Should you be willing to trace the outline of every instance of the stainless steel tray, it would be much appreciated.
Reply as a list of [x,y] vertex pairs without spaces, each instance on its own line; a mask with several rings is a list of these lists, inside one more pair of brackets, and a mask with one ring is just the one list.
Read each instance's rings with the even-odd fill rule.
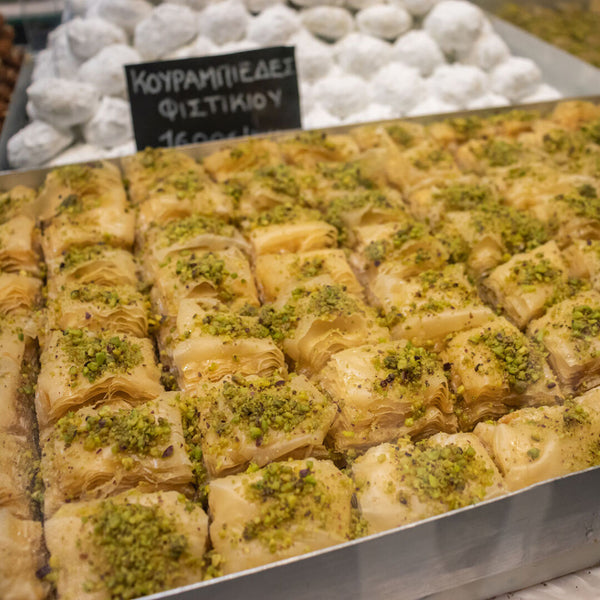
[[[506,496],[338,546],[217,579],[167,591],[150,597],[155,599],[192,600],[233,600],[238,598],[272,600],[486,600],[494,595],[518,589],[600,563],[600,466],[582,472],[542,483]],[[558,102],[547,102],[533,105],[479,110],[404,119],[423,124],[453,116],[500,114],[518,108],[536,109],[547,115]],[[0,191],[19,184],[38,187],[50,168],[25,171],[15,171],[0,175]],[[231,139],[179,147],[196,158],[200,158],[231,144]],[[329,133],[342,133],[352,129],[354,124],[322,130]],[[287,131],[257,137],[283,137],[294,132]],[[600,95],[582,98],[600,104]]]

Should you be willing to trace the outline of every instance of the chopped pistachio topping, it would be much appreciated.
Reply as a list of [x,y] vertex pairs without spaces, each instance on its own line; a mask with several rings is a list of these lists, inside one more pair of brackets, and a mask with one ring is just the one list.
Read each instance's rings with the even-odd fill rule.
[[198,171],[191,170],[185,171],[177,171],[164,177],[157,186],[157,191],[174,191],[178,200],[193,199],[199,192],[203,190],[205,186]]
[[287,203],[283,203],[269,210],[262,212],[250,220],[250,228],[256,228],[265,227],[273,225],[320,220],[322,219],[321,213],[317,210],[305,208],[297,204]]
[[85,330],[77,329],[64,330],[61,345],[64,350],[71,365],[69,372],[73,386],[76,383],[80,373],[91,383],[108,372],[115,373],[125,373],[142,362],[142,354],[139,346],[130,342],[125,338],[119,336],[89,335]]
[[574,402],[567,402],[565,405],[565,410],[563,414],[563,422],[565,427],[573,427],[579,425],[590,424],[591,420],[589,412],[581,405]]
[[133,289],[124,287],[110,288],[93,284],[87,284],[79,287],[70,291],[70,298],[76,301],[84,303],[91,303],[113,308],[120,306],[132,304],[141,299],[140,295],[135,293]]
[[600,333],[600,308],[592,307],[588,305],[580,305],[573,308],[571,320],[571,337],[581,339],[596,338]]
[[441,148],[434,148],[421,153],[413,159],[412,164],[418,169],[422,171],[428,171],[434,167],[443,165],[450,166],[454,166],[454,160],[451,154],[445,151]]
[[60,265],[60,270],[68,270],[84,263],[100,258],[105,253],[105,247],[96,245],[94,246],[77,247],[75,246],[71,247],[65,252]]
[[508,252],[514,254],[532,249],[548,241],[549,233],[544,223],[527,214],[512,207],[499,205],[489,205],[472,212],[472,224],[479,233],[494,232],[499,233]]
[[493,191],[487,186],[480,184],[452,183],[446,187],[436,190],[433,195],[434,199],[439,200],[443,202],[447,210],[466,210],[477,209],[488,204],[495,203]]
[[170,246],[176,243],[184,241],[198,235],[205,234],[224,235],[231,236],[235,233],[235,229],[220,219],[211,216],[195,214],[188,217],[178,220],[170,222],[164,227],[161,236],[164,241],[164,245]]
[[497,360],[500,367],[506,375],[510,388],[517,393],[523,393],[531,385],[539,380],[542,375],[542,368],[539,357],[529,348],[526,338],[520,334],[509,333],[502,331],[487,331],[468,339],[474,345],[483,344],[489,348]]
[[[320,527],[326,527],[326,517],[322,509],[326,509],[330,501],[314,475],[312,460],[307,460],[305,468],[297,471],[284,463],[271,463],[262,469],[260,479],[247,485],[245,491],[247,499],[260,505],[259,515],[247,523],[243,532],[244,539],[249,540],[258,539],[272,552],[292,546],[293,540],[286,528],[293,522],[307,517],[310,519],[319,518],[319,512],[323,515],[320,520]],[[320,511],[314,511],[318,507]]]
[[202,441],[202,431],[200,427],[201,415],[200,409],[201,405],[196,398],[178,393],[177,398],[178,406],[181,414],[185,445],[186,452],[192,465],[192,470],[198,498],[201,502],[206,503],[208,496],[207,484],[208,482],[208,473],[203,460]]
[[296,198],[300,195],[300,187],[292,169],[288,165],[281,164],[276,166],[263,167],[255,171],[254,174],[257,179],[269,187],[272,191]]
[[95,451],[100,448],[110,446],[115,454],[119,453],[166,458],[171,454],[160,447],[169,441],[171,429],[170,423],[162,417],[156,419],[151,409],[146,406],[137,408],[112,411],[107,407],[100,408],[95,415],[88,415],[84,418],[77,413],[69,412],[57,422],[57,431],[67,447],[81,439],[84,450],[89,451]]
[[562,194],[556,197],[556,201],[567,204],[574,212],[577,216],[589,219],[600,220],[600,198],[593,186],[587,184],[580,187],[577,191],[570,194]]
[[244,193],[245,189],[245,185],[239,180],[234,179],[230,179],[225,182],[223,186],[223,190],[225,194],[232,198],[235,207],[239,205],[240,200]]
[[31,199],[26,195],[19,196],[8,191],[6,192],[0,193],[0,224],[12,217],[19,207],[28,202]]
[[465,117],[460,117],[447,119],[445,121],[457,134],[462,140],[470,139],[478,134],[482,128],[483,122],[480,117],[472,116]]
[[421,501],[425,502],[433,500],[444,504],[449,511],[476,503],[485,498],[487,488],[493,484],[493,472],[477,454],[473,447],[463,448],[457,445],[435,446],[427,441],[417,442],[413,449],[396,448],[396,458],[399,480],[414,490]]
[[560,279],[563,274],[562,270],[552,265],[552,263],[540,253],[536,253],[535,260],[521,260],[516,262],[511,269],[511,278],[520,286],[534,286],[537,284],[548,284],[553,283]]
[[289,382],[277,375],[265,378],[250,380],[236,376],[233,381],[225,381],[221,388],[209,395],[211,401],[220,404],[219,400],[225,404],[226,412],[212,407],[208,415],[211,429],[229,444],[236,429],[241,428],[259,446],[267,441],[271,431],[291,432],[301,424],[308,430],[317,428],[319,415],[326,404],[324,397],[310,395],[306,390],[300,391],[293,388]]
[[270,334],[269,328],[263,325],[258,318],[234,313],[226,310],[223,310],[218,312],[208,313],[201,319],[197,319],[200,331],[208,335],[225,337],[234,339],[245,338],[267,338]]
[[266,328],[269,332],[270,337],[276,342],[280,343],[295,329],[298,319],[294,305],[288,303],[280,310],[276,310],[273,306],[266,305],[257,310],[255,309],[258,319],[259,326]]
[[68,215],[73,216],[81,214],[81,213],[99,205],[99,200],[96,198],[83,197],[76,194],[70,194],[62,200],[57,209],[57,215]]
[[392,125],[385,128],[388,134],[394,142],[396,144],[404,148],[411,146],[414,141],[414,137],[407,128],[403,127],[400,125]]
[[179,531],[174,517],[168,515],[158,506],[147,506],[131,503],[117,503],[111,500],[104,500],[94,513],[85,520],[91,524],[91,542],[99,549],[102,559],[94,567],[103,586],[108,590],[111,599],[127,600],[156,593],[170,588],[183,568],[190,568],[197,565],[189,552],[189,543],[185,535]]
[[[582,131],[586,138],[592,142],[596,144],[600,145],[600,119],[587,123],[582,127]],[[600,57],[598,63],[598,66],[600,66]]]
[[378,356],[373,359],[373,363],[378,372],[383,376],[375,383],[375,389],[381,391],[395,384],[407,385],[421,382],[424,376],[433,374],[439,364],[436,355],[431,353],[424,348],[415,346],[410,341],[403,348],[396,350],[390,350],[382,357]]
[[327,315],[357,312],[359,308],[357,299],[347,292],[345,287],[340,285],[328,285],[320,287],[317,291],[310,292],[307,313],[320,317]]
[[299,275],[299,279],[309,279],[317,276],[323,273],[325,265],[324,259],[319,257],[313,257],[315,258],[306,259],[302,262],[298,261],[294,266]]
[[90,165],[80,164],[68,165],[56,168],[53,172],[63,185],[74,188],[79,188],[88,184],[89,184],[92,178],[93,168],[101,165],[101,162]]
[[326,133],[317,131],[304,131],[296,136],[293,140],[294,142],[313,146],[317,146],[329,151],[336,151],[336,146],[327,135]]
[[230,274],[226,269],[224,260],[220,258],[212,252],[206,252],[202,254],[193,253],[183,256],[177,260],[176,267],[176,273],[179,277],[180,281],[185,284],[191,281],[200,280],[204,279],[213,282],[216,286],[221,285]]
[[485,143],[482,149],[482,156],[487,160],[490,167],[504,167],[513,165],[519,161],[522,151],[521,145],[517,143],[512,143],[499,139],[491,139]]
[[349,190],[354,190],[357,188],[373,189],[374,183],[363,175],[360,166],[355,163],[341,163],[337,164],[319,163],[316,167],[322,176],[331,181],[334,189]]
[[[409,241],[421,239],[426,236],[429,232],[426,225],[418,221],[414,221],[399,229],[395,232],[389,240],[379,240],[371,242],[365,249],[365,255],[368,260],[376,264],[381,263],[392,250],[400,248]],[[421,262],[418,255],[415,262]],[[429,257],[422,257],[425,260]]]

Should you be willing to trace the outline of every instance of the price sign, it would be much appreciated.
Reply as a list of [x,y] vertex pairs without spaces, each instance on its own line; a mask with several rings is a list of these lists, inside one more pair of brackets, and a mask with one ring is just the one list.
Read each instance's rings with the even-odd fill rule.
[[280,46],[223,55],[136,64],[125,67],[137,148],[179,145],[300,127],[300,110],[294,48]]

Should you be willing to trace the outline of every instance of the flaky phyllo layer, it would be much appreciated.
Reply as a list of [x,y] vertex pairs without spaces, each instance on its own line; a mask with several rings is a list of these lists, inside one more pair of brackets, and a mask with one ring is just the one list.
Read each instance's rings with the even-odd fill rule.
[[441,120],[426,125],[404,122],[362,126],[344,135],[313,132],[229,144],[200,160],[176,149],[146,149],[116,165],[101,161],[51,170],[39,191],[20,186],[0,193],[0,598],[43,599],[53,585],[60,599],[129,599],[302,554],[471,505],[541,481],[600,464],[600,109],[591,103],[565,102],[545,117],[528,110]]

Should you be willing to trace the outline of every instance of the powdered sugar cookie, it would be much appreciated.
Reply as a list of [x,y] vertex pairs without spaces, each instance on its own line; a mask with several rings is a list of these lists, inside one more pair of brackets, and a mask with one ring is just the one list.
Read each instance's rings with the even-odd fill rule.
[[215,4],[211,4],[199,13],[199,32],[210,39],[215,43],[219,45],[240,40],[245,36],[250,17],[243,3],[239,0],[225,0]]
[[134,47],[144,59],[153,60],[164,56],[193,39],[198,33],[197,13],[188,7],[183,5],[165,3],[158,6],[145,18],[136,25],[134,36]]
[[430,35],[425,30],[413,30],[398,38],[393,46],[391,55],[392,59],[397,60],[407,65],[418,69],[421,75],[425,77],[429,75],[439,66],[445,63],[445,58],[440,48]]
[[444,53],[453,58],[465,57],[481,33],[484,19],[482,11],[476,6],[464,0],[445,0],[435,5],[425,19],[424,28],[438,44]]
[[87,143],[97,147],[110,148],[117,146],[127,141],[133,137],[133,132],[130,107],[128,102],[120,98],[105,96],[102,100],[98,109],[92,117],[83,127],[83,134]]
[[512,102],[516,102],[535,92],[541,81],[541,71],[533,61],[527,58],[515,57],[511,57],[492,70],[490,74],[491,90],[496,93],[505,96]]
[[83,123],[92,117],[100,103],[100,94],[97,88],[91,84],[58,78],[45,78],[34,82],[27,90],[29,100],[33,105],[37,117],[61,129],[67,129],[72,126]]
[[383,5],[377,5],[360,10],[355,17],[358,29],[364,32],[377,37],[388,40],[393,40],[410,29],[412,23],[412,19],[409,13],[399,6]]
[[36,167],[45,163],[55,156],[72,143],[74,137],[72,131],[62,131],[43,121],[33,121],[10,138],[7,144],[8,163],[14,168],[29,168]]
[[142,62],[142,58],[136,50],[123,44],[114,44],[103,49],[94,56],[80,66],[78,73],[79,78],[83,81],[93,84],[106,95],[125,97],[126,93],[126,83],[123,65]]
[[379,68],[389,63],[391,55],[391,47],[389,43],[364,33],[354,32],[347,35],[335,45],[334,52],[337,62],[345,71],[367,78],[373,76]]
[[268,46],[284,44],[289,40],[291,36],[299,30],[301,26],[300,19],[297,12],[284,5],[276,5],[266,9],[251,21],[248,27],[248,38],[262,46]]
[[77,17],[66,24],[67,35],[71,50],[76,57],[82,61],[89,59],[106,46],[117,43],[127,44],[127,37],[124,30],[113,23],[100,17],[92,17],[84,19],[80,17]]
[[426,96],[426,86],[423,79],[417,70],[400,63],[391,63],[377,72],[372,81],[372,95],[375,102],[390,105],[398,115],[403,116],[421,101]]
[[323,38],[333,41],[338,40],[349,33],[354,27],[354,22],[350,13],[343,8],[331,6],[320,6],[311,8],[302,11],[301,18],[304,25],[310,32]]

